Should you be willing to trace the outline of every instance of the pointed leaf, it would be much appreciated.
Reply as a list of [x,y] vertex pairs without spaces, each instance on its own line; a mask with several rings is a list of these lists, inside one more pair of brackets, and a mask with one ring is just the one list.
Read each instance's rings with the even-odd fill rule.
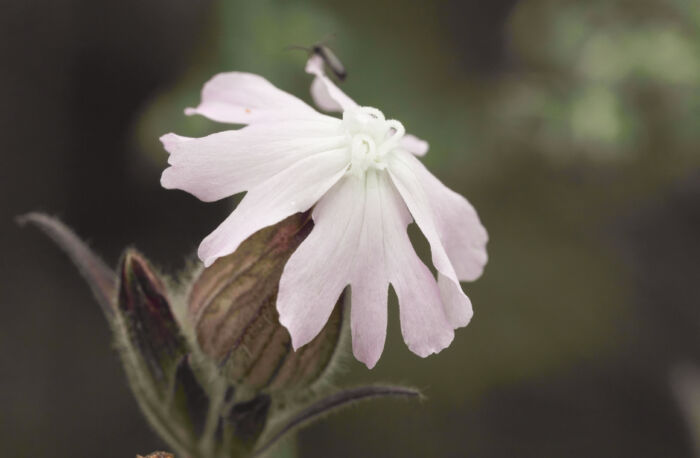
[[365,386],[340,391],[330,395],[307,406],[296,413],[261,446],[255,452],[253,456],[259,456],[286,435],[295,429],[308,424],[331,412],[358,402],[375,398],[396,397],[410,397],[421,398],[421,392],[413,388],[397,386]]
[[106,265],[73,231],[57,219],[42,213],[34,212],[17,217],[17,221],[20,225],[33,224],[41,230],[48,236],[67,254],[89,285],[103,311],[108,318],[113,317],[115,308],[114,299],[116,292],[116,276],[113,270]]

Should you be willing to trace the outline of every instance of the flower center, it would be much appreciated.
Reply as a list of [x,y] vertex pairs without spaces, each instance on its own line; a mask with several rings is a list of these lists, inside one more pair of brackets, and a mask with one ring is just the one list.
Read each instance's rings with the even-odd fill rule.
[[343,126],[350,139],[350,163],[348,172],[362,178],[368,169],[384,170],[387,166],[387,160],[389,156],[399,143],[405,132],[403,125],[397,120],[386,120],[382,112],[375,108],[369,107],[357,107],[343,112]]

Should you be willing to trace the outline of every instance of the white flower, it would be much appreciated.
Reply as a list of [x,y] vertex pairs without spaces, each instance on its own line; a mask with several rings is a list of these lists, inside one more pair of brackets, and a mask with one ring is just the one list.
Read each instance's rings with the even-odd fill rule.
[[[203,115],[214,120],[248,126],[197,139],[168,134],[160,138],[169,153],[170,167],[163,172],[161,183],[167,189],[182,189],[205,201],[213,201],[248,191],[234,212],[202,242],[197,253],[206,266],[232,252],[250,235],[295,213],[313,209],[314,229],[287,262],[281,278],[277,303],[281,323],[289,330],[295,350],[312,340],[324,326],[342,290],[351,285],[351,330],[354,356],[371,368],[378,362],[386,337],[388,288],[391,283],[399,299],[402,335],[410,350],[423,357],[440,351],[451,343],[455,328],[467,325],[473,315],[471,304],[458,282],[478,279],[488,258],[485,248],[488,237],[473,207],[461,196],[442,185],[415,156],[427,153],[428,143],[406,133],[402,123],[386,118],[380,110],[357,105],[325,76],[320,58],[313,56],[307,64],[307,72],[316,75],[311,88],[316,105],[327,111],[342,111],[342,119],[321,114],[297,98],[282,91],[258,75],[237,72],[218,74],[204,86],[201,105],[185,112]],[[438,280],[416,255],[405,230],[414,219],[429,242]]]

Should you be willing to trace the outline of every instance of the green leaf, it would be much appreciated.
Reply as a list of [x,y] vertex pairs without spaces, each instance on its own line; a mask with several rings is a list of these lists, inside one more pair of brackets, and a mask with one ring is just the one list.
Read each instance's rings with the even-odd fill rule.
[[109,319],[113,318],[115,311],[115,301],[117,280],[114,271],[110,268],[67,226],[57,219],[42,213],[33,212],[15,218],[20,225],[32,224],[37,227],[54,241],[70,258],[90,287],[105,315]]
[[358,402],[377,398],[396,397],[406,397],[421,398],[421,393],[417,389],[399,386],[364,386],[339,391],[314,402],[296,412],[279,428],[275,432],[268,434],[269,438],[256,450],[253,456],[260,456],[286,435],[298,428],[305,426],[338,409],[352,405]]

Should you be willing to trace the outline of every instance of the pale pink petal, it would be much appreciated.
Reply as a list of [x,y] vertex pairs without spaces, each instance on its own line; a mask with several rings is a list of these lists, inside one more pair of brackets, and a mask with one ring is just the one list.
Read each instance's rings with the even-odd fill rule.
[[459,327],[467,325],[473,314],[470,301],[462,290],[455,270],[444,248],[436,223],[436,216],[426,193],[416,175],[416,163],[421,164],[415,157],[409,154],[395,154],[388,170],[393,181],[416,222],[430,244],[433,264],[437,270],[441,295],[445,309],[444,310],[453,327]]
[[384,173],[384,185],[380,187],[382,193],[383,215],[383,234],[385,242],[385,252],[390,280],[398,296],[402,334],[407,345],[411,351],[422,357],[439,352],[450,344],[454,337],[453,326],[448,320],[443,307],[443,300],[433,275],[416,254],[406,231],[407,226],[411,221],[411,216],[402,198]]
[[285,267],[280,284],[277,306],[280,316],[280,321],[290,332],[295,349],[306,344],[318,334],[327,320],[339,295],[347,285],[351,284],[351,329],[353,353],[357,359],[371,368],[376,364],[383,350],[386,336],[387,320],[387,304],[389,280],[385,264],[381,196],[376,173],[369,172],[366,181],[351,175],[345,177],[329,191],[314,209],[313,217],[315,222],[313,231],[292,256]]
[[204,201],[215,201],[249,189],[264,181],[303,158],[322,152],[336,149],[342,145],[343,136],[338,134],[338,121],[330,121],[321,119],[321,121],[290,121],[282,123],[277,122],[252,125],[241,129],[216,133],[203,138],[189,138],[171,134],[164,135],[161,140],[170,154],[168,162],[172,165],[162,173],[161,183],[164,188],[185,190]]
[[488,235],[480,220],[474,207],[461,195],[448,188],[439,180],[419,161],[413,158],[409,158],[413,171],[426,194],[429,203],[431,207],[435,225],[443,245],[456,272],[458,278],[462,281],[473,281],[481,276],[488,259],[486,248],[488,240]]
[[348,163],[347,148],[315,154],[296,163],[249,190],[234,212],[213,232],[203,240],[199,247],[198,254],[205,266],[209,266],[218,258],[231,253],[248,237],[259,230],[280,221],[290,215],[308,210],[344,174]]
[[263,77],[251,73],[235,72],[217,74],[203,86],[202,99],[198,107],[185,109],[187,115],[200,114],[218,122],[241,124],[275,121],[290,119],[311,118],[319,115],[314,109],[299,99],[277,88]]
[[339,88],[325,75],[323,67],[323,61],[321,57],[317,55],[313,55],[307,62],[306,67],[306,72],[315,75],[311,88],[311,94],[314,101],[318,107],[325,111],[334,112],[341,112],[350,108],[359,106]]
[[[382,187],[386,185],[386,174],[369,171],[366,175],[365,183],[354,185],[358,188],[355,193],[358,199],[364,198],[364,206],[361,218],[363,222],[356,247],[356,255],[351,280],[351,328],[353,355],[370,369],[375,366],[381,355],[385,343],[387,327],[387,304],[390,276],[386,263],[384,224],[384,207]],[[353,182],[362,183],[360,179],[350,177]]]
[[[388,285],[386,277],[377,277],[372,275],[372,268],[367,268],[365,278],[356,278],[353,282],[351,288],[351,330],[353,354],[357,360],[363,362],[370,370],[374,367],[382,354],[385,342],[387,329],[387,314]],[[364,271],[356,271],[356,275]]]
[[428,152],[429,148],[428,142],[410,134],[405,134],[400,141],[400,147],[413,154],[417,156],[424,156]]
[[465,295],[459,283],[442,274],[438,273],[438,285],[444,308],[444,312],[448,320],[454,328],[466,326],[470,322],[473,315],[473,309],[469,297]]
[[285,266],[280,282],[277,303],[280,323],[289,330],[292,340],[292,345],[295,350],[312,340],[324,326],[343,289],[349,284],[353,261],[356,253],[358,237],[362,227],[362,216],[364,204],[363,196],[357,194],[356,179],[347,176],[339,182],[318,202],[313,211],[314,227],[310,234],[293,254]]
[[307,343],[318,334],[327,320],[338,297],[347,284],[351,284],[351,326],[354,356],[371,368],[375,365],[383,350],[386,335],[388,284],[393,284],[399,298],[402,329],[405,341],[412,351],[423,357],[439,351],[449,345],[453,337],[453,330],[445,314],[436,280],[416,255],[406,233],[411,217],[404,203],[385,173],[369,171],[364,182],[353,175],[345,177],[332,188],[315,207],[313,215],[316,227],[292,256],[285,267],[280,284],[277,305],[281,322],[290,332],[295,350]]

